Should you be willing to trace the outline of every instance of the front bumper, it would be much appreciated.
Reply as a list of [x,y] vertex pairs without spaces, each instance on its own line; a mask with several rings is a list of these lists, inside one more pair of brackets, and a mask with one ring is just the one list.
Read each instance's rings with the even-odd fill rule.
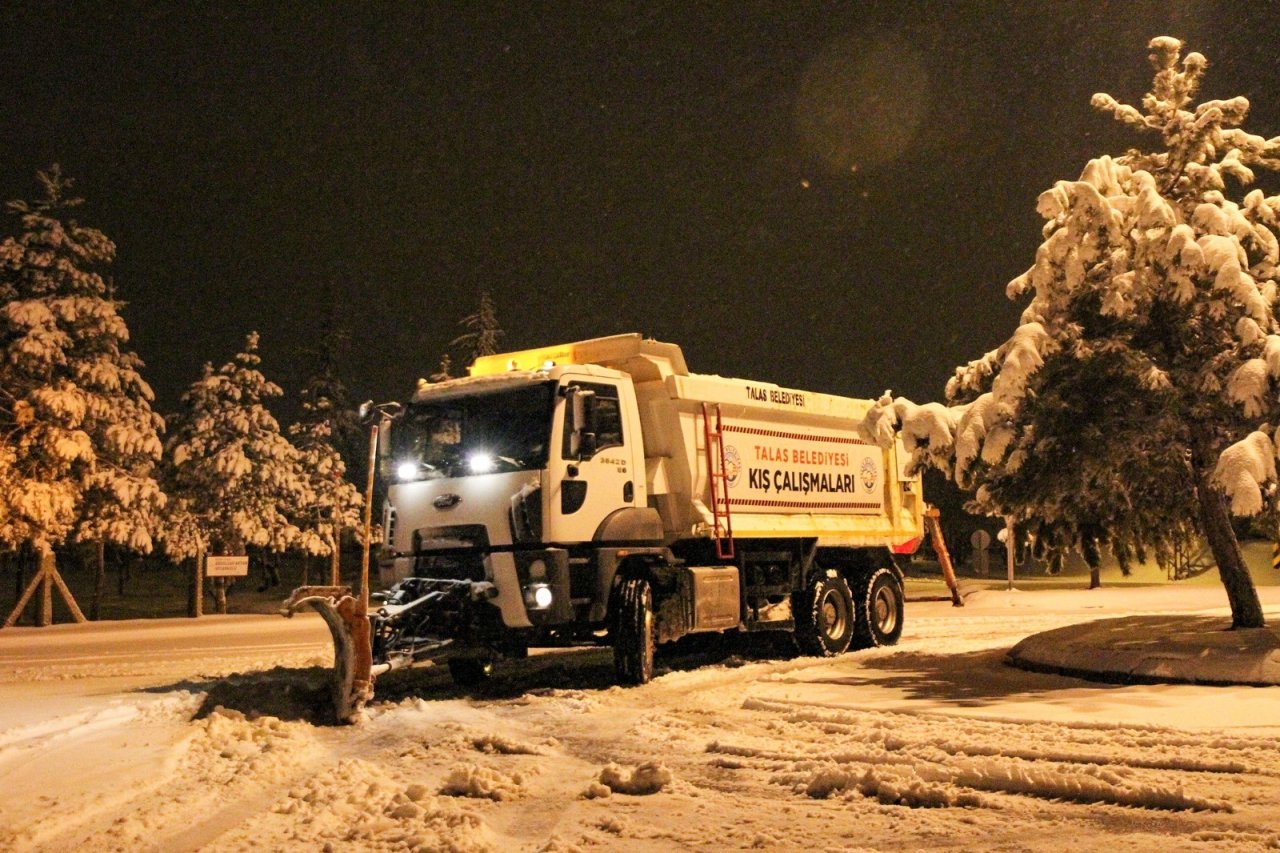
[[489,633],[495,630],[550,627],[573,622],[575,613],[571,596],[569,551],[561,548],[536,548],[532,549],[453,552],[422,552],[412,555],[398,555],[379,562],[379,576],[385,581],[394,578],[381,598],[391,606],[403,606],[411,601],[429,617],[434,634],[456,640],[478,631]]

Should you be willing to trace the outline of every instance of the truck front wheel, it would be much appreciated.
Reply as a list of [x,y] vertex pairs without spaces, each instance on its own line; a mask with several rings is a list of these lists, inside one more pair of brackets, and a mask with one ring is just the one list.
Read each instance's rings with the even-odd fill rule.
[[853,597],[847,582],[842,576],[818,576],[799,597],[794,610],[796,618],[795,637],[802,651],[807,654],[828,657],[844,653],[851,644],[855,622]]
[[649,682],[653,676],[654,653],[656,643],[652,593],[650,582],[639,577],[623,580],[618,590],[617,609],[613,642],[615,669],[619,683],[637,685]]
[[890,569],[881,567],[872,572],[858,584],[857,645],[862,648],[892,645],[898,643],[903,627],[904,603],[903,588],[898,578]]
[[455,684],[465,687],[473,687],[486,681],[493,673],[494,665],[492,660],[483,658],[449,658],[447,664],[451,677]]

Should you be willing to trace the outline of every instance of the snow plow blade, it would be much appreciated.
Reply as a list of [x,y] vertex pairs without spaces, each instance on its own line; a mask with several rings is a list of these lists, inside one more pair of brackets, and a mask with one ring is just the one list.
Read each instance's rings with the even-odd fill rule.
[[331,633],[334,646],[334,665],[331,684],[332,698],[336,719],[342,723],[358,722],[365,706],[373,694],[371,629],[369,619],[361,601],[355,598],[349,586],[305,586],[295,589],[279,610],[287,618],[308,605],[323,617]]

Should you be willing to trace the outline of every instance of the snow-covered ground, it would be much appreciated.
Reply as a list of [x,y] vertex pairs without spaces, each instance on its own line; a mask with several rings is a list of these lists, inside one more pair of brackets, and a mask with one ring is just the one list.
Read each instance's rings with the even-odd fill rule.
[[[330,653],[326,631],[317,618],[220,617],[0,631],[0,849],[423,850],[763,849],[1234,850],[1280,848],[1280,687],[1116,686],[1015,670],[1002,663],[1004,651],[1030,633],[1089,619],[1157,612],[1226,613],[1221,588],[1165,588],[975,593],[961,610],[942,602],[910,603],[900,646],[831,659],[761,657],[766,647],[711,652],[719,662],[697,668],[692,654],[665,656],[666,672],[644,688],[614,688],[607,649],[549,654],[505,666],[494,681],[469,697],[433,668],[386,676],[365,724],[353,727],[317,726],[318,679]],[[1260,590],[1271,619],[1280,619],[1280,587]]]

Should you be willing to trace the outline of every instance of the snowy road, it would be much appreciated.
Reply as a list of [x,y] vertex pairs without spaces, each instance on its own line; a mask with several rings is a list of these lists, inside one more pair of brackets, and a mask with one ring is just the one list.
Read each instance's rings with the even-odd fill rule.
[[[833,659],[758,659],[747,649],[699,669],[690,657],[666,656],[667,673],[642,688],[612,688],[607,651],[544,655],[505,669],[478,695],[467,697],[431,668],[386,676],[366,725],[340,728],[313,725],[319,668],[329,656],[327,635],[318,620],[247,617],[4,631],[0,642],[0,849],[265,850],[291,848],[472,850],[915,849],[1054,850],[1242,850],[1280,847],[1280,688],[1122,687],[1023,672],[1003,666],[1002,653],[1025,634],[1073,622],[1143,612],[1222,608],[1220,589],[1177,589],[977,594],[962,611],[940,603],[912,603],[901,646]],[[1264,589],[1269,614],[1280,619],[1280,590]]]

